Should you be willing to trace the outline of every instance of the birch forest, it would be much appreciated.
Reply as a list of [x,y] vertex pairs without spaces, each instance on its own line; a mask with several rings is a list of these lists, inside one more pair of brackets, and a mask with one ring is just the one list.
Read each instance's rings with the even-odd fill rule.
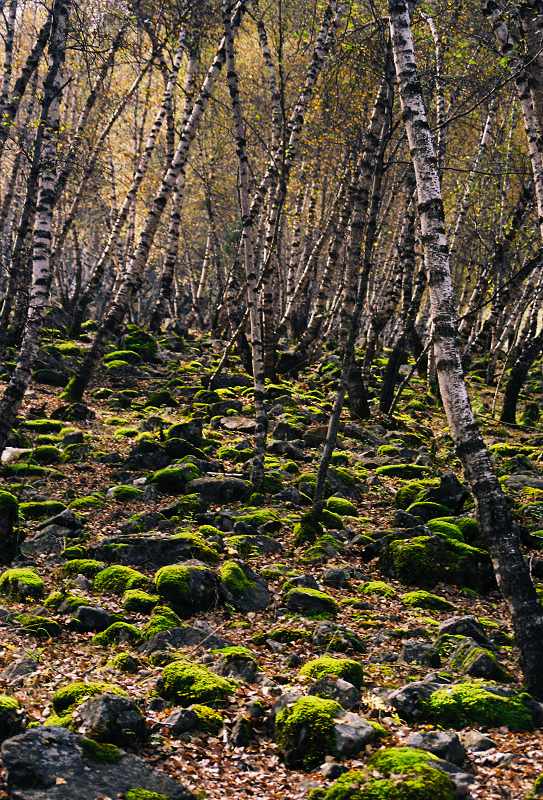
[[543,792],[543,4],[533,0],[0,0],[0,800],[536,800]]

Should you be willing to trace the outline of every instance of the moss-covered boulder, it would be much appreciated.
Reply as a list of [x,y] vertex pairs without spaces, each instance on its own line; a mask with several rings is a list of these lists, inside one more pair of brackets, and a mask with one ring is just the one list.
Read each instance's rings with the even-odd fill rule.
[[294,587],[288,591],[285,597],[285,603],[287,608],[292,611],[308,617],[323,616],[335,616],[338,610],[337,604],[333,597],[326,593],[315,589],[300,587]]
[[46,639],[59,637],[61,633],[61,626],[54,620],[41,615],[23,613],[15,616],[14,621],[18,628],[24,633],[40,638]]
[[155,582],[156,590],[159,596],[170,603],[173,608],[180,616],[187,617],[199,612],[211,610],[219,604],[221,595],[220,582],[214,571],[203,565],[191,564],[189,563],[162,567],[155,575]]
[[424,705],[425,716],[431,721],[437,724],[458,729],[467,726],[498,727],[504,726],[513,731],[533,730],[534,726],[534,717],[530,705],[531,697],[526,694],[504,689],[503,687],[474,681],[443,686],[433,692]]
[[326,502],[326,508],[330,511],[341,516],[358,516],[358,510],[355,504],[349,500],[342,497],[330,496]]
[[30,598],[37,599],[43,596],[44,590],[44,580],[36,573],[34,569],[24,567],[22,568],[12,568],[4,571],[0,576],[0,593],[7,595],[16,599],[23,599]]
[[427,476],[429,472],[429,468],[425,466],[413,464],[390,464],[378,467],[375,469],[375,473],[380,476],[393,477],[405,479],[409,479],[422,478]]
[[195,703],[201,703],[212,706],[226,703],[235,690],[235,683],[215,673],[203,666],[183,660],[176,660],[165,667],[157,685],[157,690],[162,697],[183,706],[189,706]]
[[0,695],[0,742],[6,741],[5,740],[22,732],[26,726],[26,716],[20,703],[16,698],[6,695]]
[[480,591],[487,591],[496,584],[490,559],[487,552],[464,543],[436,535],[407,538],[393,538],[387,542],[380,555],[380,565],[383,572],[409,585],[431,588],[441,581],[460,586],[468,587]]
[[229,560],[222,565],[218,573],[222,590],[226,601],[240,611],[256,611],[266,609],[273,599],[264,580],[242,561]]
[[132,624],[121,621],[117,621],[112,624],[103,631],[95,635],[91,642],[95,645],[105,647],[115,644],[124,643],[137,643],[141,640],[142,635],[138,627]]
[[71,559],[65,562],[62,567],[62,570],[65,575],[72,576],[80,574],[90,578],[95,577],[99,572],[103,571],[106,567],[105,563],[94,559],[77,558],[75,559]]
[[353,659],[345,658],[336,658],[325,655],[307,662],[300,670],[300,675],[317,680],[329,676],[341,678],[358,688],[362,687],[363,679],[363,669],[361,664]]
[[319,788],[310,792],[308,800],[431,800],[455,800],[458,796],[455,784],[446,771],[447,763],[440,760],[433,754],[423,750],[406,747],[398,747],[380,750],[368,760],[367,769],[346,771],[328,788]]
[[397,594],[396,589],[392,586],[384,581],[372,580],[374,581],[368,581],[362,584],[359,588],[360,592],[365,595],[372,595],[384,597],[392,597]]
[[61,463],[63,456],[62,451],[54,445],[46,444],[42,444],[34,448],[31,454],[31,459],[37,463],[44,465]]
[[83,702],[86,698],[105,693],[111,693],[126,696],[126,691],[115,685],[105,682],[97,681],[86,683],[82,681],[76,681],[56,690],[53,696],[52,701],[54,712],[58,715],[63,715],[72,710],[76,706]]
[[142,590],[136,589],[129,589],[122,595],[122,604],[126,611],[138,613],[147,613],[152,610],[154,606],[156,606],[160,599],[158,595],[151,594]]
[[409,607],[416,608],[439,611],[448,611],[454,609],[454,605],[441,596],[436,595],[424,590],[418,590],[406,593],[400,597],[403,604]]
[[301,697],[292,704],[282,709],[277,713],[275,721],[275,739],[284,760],[288,767],[311,769],[322,763],[327,755],[335,754],[335,720],[342,710],[338,702],[317,697]]
[[155,471],[149,481],[165,494],[179,494],[184,491],[189,482],[199,477],[200,473],[199,469],[192,463],[183,464],[181,465],[168,467]]
[[450,515],[450,509],[442,504],[430,501],[417,501],[407,507],[406,511],[414,516],[418,517],[426,522],[435,518]]
[[168,631],[178,627],[181,627],[183,623],[179,617],[169,606],[158,605],[154,607],[149,620],[142,629],[142,634],[144,638],[149,639],[159,633],[164,631]]
[[60,513],[66,508],[65,504],[59,501],[51,500],[46,500],[44,501],[34,501],[24,502],[20,504],[19,509],[23,517],[27,520],[46,519]]
[[127,589],[140,588],[147,588],[150,583],[149,579],[142,573],[130,567],[121,565],[112,565],[98,572],[94,578],[93,587],[95,591],[101,593],[122,595]]

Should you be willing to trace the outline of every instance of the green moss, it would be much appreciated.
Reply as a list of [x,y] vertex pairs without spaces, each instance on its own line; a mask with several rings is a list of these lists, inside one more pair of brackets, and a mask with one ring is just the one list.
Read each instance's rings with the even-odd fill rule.
[[58,447],[51,445],[44,444],[34,448],[31,455],[32,460],[40,464],[46,465],[50,464],[59,463],[62,461],[62,452]]
[[200,704],[194,704],[189,708],[198,716],[198,729],[215,736],[218,735],[224,726],[224,718],[220,713],[206,705]]
[[288,766],[309,769],[315,768],[322,763],[327,755],[333,755],[335,747],[334,738],[334,720],[342,711],[341,706],[334,701],[315,697],[302,697],[290,706],[285,707],[278,712],[275,725],[276,735],[276,742]]
[[200,534],[195,532],[181,532],[172,537],[172,541],[181,541],[186,542],[190,557],[211,564],[219,563],[219,556],[216,550],[208,544]]
[[293,642],[310,640],[311,636],[310,632],[303,629],[283,627],[279,627],[266,631],[255,634],[251,637],[251,641],[258,645],[265,644],[267,640],[288,644]]
[[60,636],[61,632],[61,627],[57,622],[44,616],[29,614],[16,614],[15,621],[18,626],[23,629],[26,633],[42,638],[54,638]]
[[455,517],[454,522],[461,531],[465,539],[468,543],[472,543],[476,541],[480,538],[481,534],[480,528],[477,520],[469,517]]
[[28,520],[43,519],[54,516],[62,511],[66,508],[65,504],[59,501],[51,500],[46,501],[24,502],[20,504],[19,509],[24,518]]
[[113,487],[109,490],[109,494],[116,500],[127,502],[140,499],[143,497],[143,491],[137,487],[132,485],[126,485],[122,484]]
[[[196,610],[204,610],[217,606],[218,598],[214,582],[208,579],[213,575],[208,567],[197,565],[181,565],[163,566],[155,575],[155,586],[160,597],[170,602],[176,612],[188,616]],[[205,574],[198,576],[200,572]]]
[[11,518],[13,523],[17,522],[18,510],[19,505],[16,497],[9,492],[0,490],[0,512],[3,516]]
[[142,573],[130,567],[121,565],[111,565],[97,573],[93,583],[94,591],[115,594],[121,594],[128,589],[137,588],[146,588],[149,584],[149,579]]
[[301,669],[299,674],[305,676],[318,680],[327,676],[332,676],[344,679],[358,688],[360,688],[363,682],[363,669],[361,664],[353,659],[343,658],[334,658],[326,655],[307,662]]
[[97,560],[91,559],[78,558],[67,561],[62,567],[62,571],[67,575],[76,575],[81,574],[87,577],[93,577],[106,568],[105,563]]
[[40,433],[53,433],[61,431],[65,427],[65,422],[59,420],[41,419],[37,419],[33,420],[25,420],[20,426],[28,430]]
[[332,496],[327,499],[326,508],[331,511],[342,516],[358,516],[358,508],[350,501],[341,497]]
[[121,360],[127,363],[135,365],[141,363],[141,359],[140,355],[136,352],[132,350],[115,350],[105,355],[103,358],[104,363],[108,363],[112,361],[117,361]]
[[431,696],[424,706],[428,718],[438,724],[455,728],[474,726],[496,727],[505,726],[514,731],[532,730],[534,726],[532,714],[524,701],[529,696],[520,694],[505,697],[495,693],[489,687],[489,683],[473,682],[456,684],[438,689]]
[[487,589],[493,585],[492,570],[488,554],[484,551],[461,542],[439,536],[419,536],[408,539],[396,539],[389,542],[381,555],[381,567],[387,572],[407,584],[430,588],[441,581],[476,589]]
[[[325,615],[336,616],[339,607],[333,597],[324,592],[310,588],[300,587],[296,587],[289,590],[285,597],[286,604],[289,608],[294,605],[300,605],[300,612],[306,616]],[[302,607],[307,604],[303,602],[308,599],[307,610]],[[313,603],[310,601],[318,601]]]
[[155,485],[162,492],[168,494],[178,494],[183,492],[188,482],[200,476],[200,470],[193,464],[188,463],[175,467],[168,467],[155,471],[151,477],[150,482]]
[[43,595],[44,587],[44,581],[33,569],[24,567],[22,568],[13,568],[5,570],[0,576],[0,593],[8,595],[17,599],[23,599],[29,597],[38,598]]
[[153,336],[145,330],[134,325],[128,325],[128,332],[124,337],[123,342],[125,349],[137,352],[143,359],[152,361],[155,357],[158,351],[158,346]]
[[315,521],[311,512],[308,512],[303,515],[299,522],[295,524],[293,531],[295,544],[299,545],[313,542],[324,533],[323,527],[319,522]]
[[396,477],[406,479],[412,479],[425,476],[429,472],[429,468],[421,465],[411,464],[393,464],[377,467],[375,470],[375,474],[388,477]]
[[322,525],[328,530],[342,530],[344,527],[342,516],[338,514],[331,511],[325,508],[321,512],[319,519]]
[[407,507],[406,512],[419,517],[425,521],[431,520],[437,517],[442,517],[450,514],[450,509],[442,504],[429,501],[417,501]]
[[418,590],[403,594],[401,597],[402,603],[410,607],[417,608],[441,611],[448,611],[454,609],[454,605],[442,597],[423,590]]
[[54,694],[52,700],[53,708],[57,715],[61,715],[72,710],[83,702],[86,698],[105,693],[111,693],[126,697],[126,692],[116,685],[104,682],[97,682],[85,683],[81,681],[76,681],[65,686],[57,690]]
[[205,667],[182,660],[171,662],[164,668],[158,687],[159,692],[162,696],[183,706],[188,706],[194,703],[208,704],[212,706],[226,702],[235,689],[235,683],[215,674]]
[[438,487],[440,483],[440,479],[425,479],[421,480],[415,480],[407,481],[397,492],[395,496],[395,504],[397,508],[405,509],[417,500],[423,500],[428,489]]
[[212,652],[215,655],[220,655],[226,663],[235,660],[248,660],[256,663],[256,658],[254,653],[249,649],[243,646],[234,645],[213,649]]
[[98,742],[89,738],[83,737],[80,741],[81,746],[84,753],[87,757],[98,763],[113,764],[120,762],[124,755],[123,751],[113,744]]
[[102,508],[105,502],[103,497],[98,495],[90,495],[75,499],[75,500],[70,503],[69,507],[71,510],[88,511]]
[[104,647],[121,642],[127,642],[138,643],[142,637],[141,633],[135,625],[120,621],[116,621],[105,630],[93,636],[91,643],[95,645]]
[[152,791],[142,788],[134,788],[127,791],[125,795],[125,800],[170,800],[170,798],[164,794]]
[[276,510],[268,508],[249,508],[244,511],[244,513],[236,517],[236,521],[252,527],[257,528],[264,524],[273,522],[276,523],[280,523],[280,518]]
[[150,594],[142,590],[136,589],[129,589],[123,594],[122,601],[123,606],[127,611],[139,613],[145,613],[150,611],[159,601],[159,596]]
[[13,464],[9,464],[4,467],[4,471],[7,476],[16,478],[37,477],[46,477],[53,474],[53,470],[43,466],[35,464],[23,462],[18,462]]
[[249,579],[240,565],[234,561],[226,561],[221,567],[218,574],[222,584],[235,596],[243,593],[254,588],[255,583]]
[[51,608],[55,609],[63,607],[63,611],[65,610],[69,612],[75,611],[80,606],[88,605],[92,602],[87,598],[71,594],[67,594],[62,591],[52,591],[44,601],[44,606],[47,608]]
[[183,623],[176,613],[167,606],[155,606],[149,620],[143,628],[142,633],[145,638],[150,638],[160,632],[170,630],[178,627],[182,627]]
[[374,580],[366,582],[359,587],[359,591],[363,594],[368,595],[375,595],[385,597],[392,597],[398,592],[389,584],[383,581]]

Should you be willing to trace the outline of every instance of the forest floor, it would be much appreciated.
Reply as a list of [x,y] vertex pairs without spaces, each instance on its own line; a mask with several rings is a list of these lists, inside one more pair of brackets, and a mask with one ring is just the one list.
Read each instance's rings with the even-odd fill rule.
[[[506,606],[495,587],[480,592],[456,579],[427,581],[387,567],[372,544],[400,527],[398,493],[414,475],[380,467],[417,464],[421,477],[434,479],[450,470],[462,477],[441,409],[417,377],[406,392],[393,420],[376,414],[370,421],[351,420],[345,411],[329,494],[348,499],[356,507],[339,520],[331,514],[328,531],[316,542],[296,543],[295,526],[306,509],[333,398],[336,361],[330,355],[315,369],[268,387],[272,441],[283,441],[267,459],[268,492],[242,500],[220,500],[220,481],[226,476],[248,478],[253,447],[249,380],[234,358],[216,395],[201,391],[221,352],[221,342],[201,338],[186,343],[168,341],[151,360],[129,365],[120,354],[100,370],[88,399],[89,419],[72,420],[74,413],[59,397],[60,389],[34,382],[21,411],[16,446],[30,451],[2,469],[1,486],[19,499],[23,550],[11,567],[32,567],[45,583],[38,597],[26,597],[1,585],[0,690],[18,700],[30,723],[45,724],[52,714],[53,693],[74,681],[103,681],[123,688],[142,710],[151,737],[134,751],[190,789],[212,800],[226,797],[295,800],[306,797],[309,789],[331,783],[319,767],[306,771],[286,766],[269,722],[254,726],[246,741],[233,734],[240,716],[254,700],[263,701],[265,719],[280,695],[295,686],[307,692],[311,679],[298,675],[303,664],[323,655],[358,660],[365,672],[356,711],[385,728],[388,735],[342,763],[349,768],[364,766],[371,751],[403,743],[410,733],[433,729],[427,718],[407,719],[387,700],[388,692],[442,669],[453,682],[476,680],[464,663],[454,663],[441,651],[430,665],[406,659],[406,640],[434,646],[441,623],[454,617],[474,616],[488,633],[496,658],[508,675],[504,685],[518,689],[521,679]],[[265,610],[241,611],[233,600],[190,616],[176,609],[186,624],[205,623],[215,636],[250,649],[259,667],[250,680],[237,679],[231,699],[218,707],[225,725],[218,731],[174,734],[164,722],[178,704],[157,698],[157,684],[169,657],[146,651],[142,643],[150,612],[125,610],[122,590],[99,590],[94,584],[96,570],[107,565],[83,565],[84,576],[65,566],[75,558],[106,560],[94,550],[105,540],[125,535],[131,526],[142,536],[198,532],[203,524],[220,530],[203,529],[194,540],[194,556],[202,562],[211,547],[214,571],[227,560],[240,559],[266,581],[271,597]],[[534,564],[538,561],[536,532],[543,527],[543,428],[505,427],[490,417],[491,394],[473,370],[469,390],[504,487],[510,495]],[[511,731],[505,724],[463,726],[485,731],[494,744],[484,752],[467,749],[463,770],[472,774],[471,797],[487,800],[527,797],[543,764],[543,736],[539,730]],[[337,652],[313,636],[324,615],[306,616],[286,607],[284,582],[301,575],[336,601],[333,623],[348,628],[358,644],[350,651]],[[106,646],[94,642],[96,630],[82,631],[58,599],[73,595],[138,629],[142,640],[123,634]],[[192,483],[173,491],[150,479],[173,438],[189,444],[186,455],[168,455],[170,465],[195,465],[190,477],[215,477],[219,496],[203,501]],[[204,642],[175,652],[230,676],[224,654],[211,652]],[[444,611],[407,605],[403,595],[420,587],[449,602]],[[78,519],[76,530],[60,532],[62,519],[44,536],[43,521],[70,505]],[[52,331],[48,354],[77,364],[79,342],[70,347]],[[172,425],[196,418],[203,420],[203,437],[186,427],[186,437],[170,435]],[[43,628],[26,624],[22,612],[56,621],[61,627],[44,634]],[[129,564],[149,578],[148,589],[164,560]],[[123,652],[134,656],[134,673],[111,665],[111,658]],[[31,659],[36,666],[28,674],[14,677],[13,664]],[[456,516],[475,514],[470,497]],[[541,399],[541,385],[531,383],[531,400]],[[63,425],[34,424],[57,418]],[[133,343],[124,349],[143,355]],[[374,376],[375,388],[380,379],[378,363]]]

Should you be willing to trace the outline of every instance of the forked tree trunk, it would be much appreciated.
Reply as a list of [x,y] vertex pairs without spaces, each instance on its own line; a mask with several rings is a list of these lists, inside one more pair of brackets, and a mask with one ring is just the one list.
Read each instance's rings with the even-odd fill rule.
[[457,340],[458,322],[453,293],[440,183],[433,140],[428,123],[415,58],[408,5],[402,0],[389,0],[390,25],[396,70],[407,137],[416,177],[418,204],[433,323],[433,343],[436,356],[436,367],[443,403],[457,453],[463,464],[467,480],[476,499],[481,527],[488,544],[498,584],[510,608],[526,687],[538,697],[543,697],[543,613],[528,568],[521,551],[519,537],[505,497],[494,473],[489,454],[475,420],[466,389]]
[[39,337],[44,317],[49,301],[51,278],[51,239],[57,166],[57,150],[60,121],[60,107],[62,92],[62,68],[65,59],[66,37],[71,0],[55,0],[51,38],[49,46],[50,66],[44,83],[42,113],[40,122],[43,131],[37,203],[32,245],[32,282],[28,314],[21,347],[15,369],[0,401],[0,454],[4,449],[11,429],[29,384],[32,367],[39,344]]

